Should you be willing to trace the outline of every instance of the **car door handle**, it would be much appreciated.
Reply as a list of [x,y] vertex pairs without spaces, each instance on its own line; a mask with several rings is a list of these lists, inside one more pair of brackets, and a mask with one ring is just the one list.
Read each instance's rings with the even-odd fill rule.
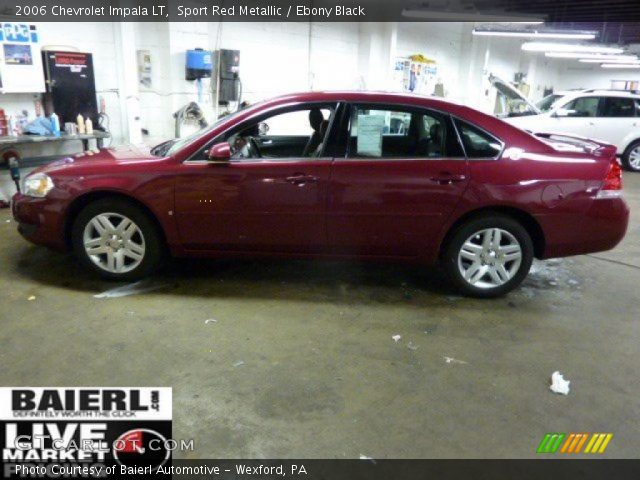
[[302,174],[297,174],[285,178],[287,182],[296,185],[301,186],[308,183],[315,183],[319,181],[318,177]]
[[273,144],[273,140],[260,140],[260,144],[263,145],[269,145]]
[[439,184],[445,185],[460,182],[466,180],[466,176],[461,174],[452,174],[447,172],[443,172],[439,174],[430,178],[430,180]]

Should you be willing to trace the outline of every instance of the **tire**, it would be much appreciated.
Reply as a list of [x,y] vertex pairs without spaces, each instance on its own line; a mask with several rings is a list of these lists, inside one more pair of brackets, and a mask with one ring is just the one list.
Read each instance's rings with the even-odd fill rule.
[[117,198],[105,198],[90,203],[78,214],[72,226],[72,244],[75,255],[85,267],[95,272],[104,278],[112,280],[131,281],[141,279],[154,273],[161,265],[164,255],[164,244],[158,228],[146,212],[129,201]]
[[[517,287],[528,274],[533,260],[534,252],[533,243],[526,229],[516,219],[500,214],[494,214],[473,218],[456,229],[450,237],[444,248],[442,260],[445,271],[452,284],[464,295],[482,298],[491,298],[503,295]],[[499,248],[495,249],[496,232],[499,232]],[[465,279],[465,273],[469,279]]]
[[636,172],[640,172],[640,140],[636,140],[627,147],[623,154],[621,158],[621,162],[624,169],[629,171]]

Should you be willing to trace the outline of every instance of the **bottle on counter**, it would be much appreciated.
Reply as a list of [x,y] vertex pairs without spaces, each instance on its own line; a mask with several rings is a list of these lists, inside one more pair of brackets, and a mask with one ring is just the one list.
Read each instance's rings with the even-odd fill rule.
[[60,137],[60,126],[59,119],[56,113],[54,112],[49,116],[52,125],[53,135],[56,137]]
[[0,109],[0,136],[8,136],[9,134],[9,121],[5,113],[4,109]]
[[79,112],[76,122],[78,125],[78,134],[83,135],[84,133],[84,117]]
[[93,134],[93,126],[92,122],[90,118],[87,118],[85,122],[85,133],[89,135]]

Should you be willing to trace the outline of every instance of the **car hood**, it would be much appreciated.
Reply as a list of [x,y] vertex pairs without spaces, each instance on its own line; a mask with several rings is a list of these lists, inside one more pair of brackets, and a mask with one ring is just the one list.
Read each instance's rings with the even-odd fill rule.
[[148,147],[131,145],[105,148],[94,154],[84,154],[77,156],[69,156],[53,162],[37,170],[40,171],[49,172],[62,171],[70,168],[85,167],[96,167],[106,165],[132,163],[137,163],[142,161],[159,160],[159,157],[151,155]]
[[514,87],[508,82],[495,75],[491,74],[489,77],[489,82],[501,93],[506,97],[513,100],[518,100],[522,101],[528,105],[532,111],[537,114],[541,113],[540,109],[535,105],[528,100],[521,92]]

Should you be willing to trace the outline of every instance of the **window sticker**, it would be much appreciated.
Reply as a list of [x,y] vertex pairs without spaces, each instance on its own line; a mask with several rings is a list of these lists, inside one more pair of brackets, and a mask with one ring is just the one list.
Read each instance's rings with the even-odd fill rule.
[[385,124],[385,117],[381,115],[376,115],[358,114],[357,146],[357,153],[359,156],[382,157],[382,137]]

